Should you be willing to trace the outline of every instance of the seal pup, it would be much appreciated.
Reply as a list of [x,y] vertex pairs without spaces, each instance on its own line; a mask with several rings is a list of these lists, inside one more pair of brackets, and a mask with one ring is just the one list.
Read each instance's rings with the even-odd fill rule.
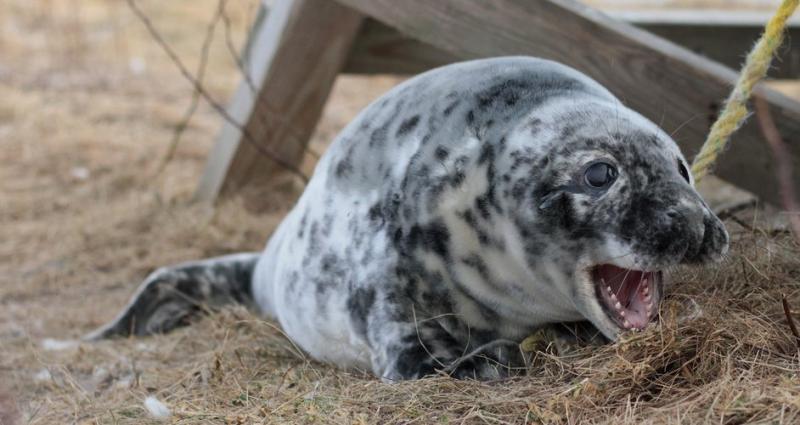
[[386,380],[412,379],[444,371],[456,377],[490,379],[505,375],[524,363],[516,344],[538,328],[555,323],[587,320],[612,341],[625,331],[644,328],[655,317],[665,289],[664,269],[680,264],[697,264],[721,258],[726,252],[729,238],[723,225],[695,191],[686,161],[674,141],[654,124],[624,105],[602,86],[574,69],[547,60],[525,57],[505,57],[459,63],[432,70],[400,84],[362,111],[337,137],[319,162],[304,193],[270,238],[264,252],[238,254],[159,269],[146,279],[127,307],[113,322],[91,334],[91,338],[164,332],[184,323],[205,305],[216,306],[230,302],[241,302],[278,321],[288,337],[314,358],[348,368],[365,369]]

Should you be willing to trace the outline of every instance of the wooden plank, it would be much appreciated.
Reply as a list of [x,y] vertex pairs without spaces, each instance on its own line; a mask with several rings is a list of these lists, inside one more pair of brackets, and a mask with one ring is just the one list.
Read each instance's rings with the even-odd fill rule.
[[[770,10],[751,10],[707,9],[692,9],[688,8],[680,9],[609,9],[605,11],[609,16],[638,26],[645,25],[702,25],[712,27],[738,27],[763,28],[774,12]],[[786,25],[791,28],[800,27],[800,16],[790,16]]]
[[[714,119],[720,103],[728,94],[737,74],[732,70],[661,38],[612,18],[589,7],[570,0],[495,0],[489,1],[429,0],[338,0],[419,40],[464,58],[510,55],[532,55],[556,60],[587,73],[614,93],[625,103],[671,132],[689,158],[697,153]],[[734,137],[729,151],[724,154],[717,168],[717,174],[730,182],[756,194],[766,201],[778,204],[779,200],[769,153],[755,120],[750,120]],[[795,170],[800,170],[800,104],[762,85],[758,91],[770,104],[781,133],[787,143]],[[795,174],[795,184],[800,186],[800,173]]]
[[365,19],[344,69],[344,73],[361,74],[417,74],[433,68],[456,62],[462,59],[451,53],[417,40],[373,19]]
[[[741,66],[744,57],[761,33],[764,24],[769,18],[769,14],[750,12],[743,13],[720,11],[654,11],[608,11],[609,16],[630,23],[732,68],[737,69]],[[456,56],[404,34],[373,19],[366,19],[356,40],[352,54],[345,67],[345,72],[357,74],[414,74],[460,60]],[[800,78],[800,43],[787,43],[780,51],[780,60],[776,61],[770,71],[770,78]],[[800,40],[800,15],[789,23],[788,40]]]
[[211,153],[195,197],[202,201],[212,201],[221,193],[250,184],[259,185],[279,167],[262,153],[269,150],[284,163],[298,164],[301,160],[308,140],[313,132],[336,76],[341,70],[349,54],[353,40],[362,20],[362,15],[333,1],[327,0],[278,0],[270,10],[263,25],[258,26],[249,42],[251,54],[247,61],[248,78],[244,79],[237,90],[228,109],[229,115],[244,128],[249,138],[245,139],[239,126],[226,121]]

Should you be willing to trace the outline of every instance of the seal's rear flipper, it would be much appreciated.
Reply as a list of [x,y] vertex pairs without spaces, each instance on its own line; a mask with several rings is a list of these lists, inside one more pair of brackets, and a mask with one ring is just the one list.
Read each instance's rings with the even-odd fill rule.
[[159,269],[146,278],[123,311],[110,323],[85,336],[85,340],[94,340],[118,336],[143,335],[166,332],[187,324],[192,317],[208,309],[231,303],[240,303],[252,308],[253,304],[251,286],[252,276],[260,253],[243,253],[186,263]]

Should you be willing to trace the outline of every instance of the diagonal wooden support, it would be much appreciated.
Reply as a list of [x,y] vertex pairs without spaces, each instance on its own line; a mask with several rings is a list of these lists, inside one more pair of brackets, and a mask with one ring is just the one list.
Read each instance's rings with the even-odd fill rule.
[[[743,64],[744,57],[758,38],[771,14],[767,13],[696,10],[686,11],[609,11],[610,17],[636,26],[727,66],[737,69]],[[367,18],[361,28],[344,72],[359,74],[415,74],[462,59],[451,53],[422,42],[374,19]],[[768,75],[773,78],[800,78],[800,43],[789,42],[780,48],[780,60],[774,62]],[[800,40],[800,15],[789,22],[787,40]]]
[[196,194],[199,200],[212,202],[222,191],[248,184],[262,183],[271,175],[264,169],[277,168],[252,143],[257,143],[273,153],[285,163],[298,164],[319,118],[336,76],[341,70],[350,52],[351,45],[362,19],[362,15],[331,0],[278,0],[271,9],[265,22],[252,37],[246,66],[248,76],[240,85],[228,109],[229,114],[245,129],[250,140],[245,140],[239,126],[226,122],[211,153]]
[[[727,96],[736,78],[734,71],[665,40],[627,24],[619,22],[591,8],[570,0],[495,0],[491,1],[429,0],[337,0],[344,4],[431,45],[465,58],[524,54],[552,59],[569,65],[590,75],[619,97],[628,105],[668,130],[675,130],[674,136],[688,157],[692,157],[699,149],[716,115],[719,103]],[[734,137],[730,150],[724,154],[717,168],[717,175],[758,195],[767,202],[778,204],[779,198],[768,150],[755,120],[750,120]],[[774,91],[761,86],[757,94],[768,101],[782,136],[788,145],[794,170],[800,170],[800,104]],[[795,185],[800,187],[800,173],[795,173]]]

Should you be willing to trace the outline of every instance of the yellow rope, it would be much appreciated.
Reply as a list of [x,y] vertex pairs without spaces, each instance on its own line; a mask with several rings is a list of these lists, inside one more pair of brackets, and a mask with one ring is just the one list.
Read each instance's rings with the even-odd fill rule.
[[747,102],[751,95],[753,86],[765,77],[775,52],[782,42],[788,18],[793,14],[800,0],[784,0],[776,13],[768,23],[764,32],[752,50],[748,55],[740,76],[722,111],[714,124],[704,144],[694,160],[691,168],[696,181],[709,174],[720,153],[724,150],[730,138],[731,134],[737,130],[748,116]]

